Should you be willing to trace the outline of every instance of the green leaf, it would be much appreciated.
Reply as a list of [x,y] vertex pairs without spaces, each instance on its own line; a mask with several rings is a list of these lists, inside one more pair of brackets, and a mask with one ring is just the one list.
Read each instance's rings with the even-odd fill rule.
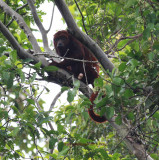
[[78,89],[80,86],[80,81],[79,80],[75,80],[73,83],[74,87]]
[[0,57],[2,54],[6,49],[7,48],[3,46],[1,47],[0,48]]
[[79,95],[79,97],[85,101],[85,100],[89,100],[89,98],[88,98],[84,95]]
[[74,100],[74,96],[75,97],[77,93],[77,89],[74,88],[74,89],[68,91],[67,101],[70,103]]
[[15,137],[16,137],[20,129],[19,127],[15,127],[11,133],[12,136]]
[[114,78],[113,79],[113,84],[117,85],[118,86],[122,84],[123,82],[123,81],[120,77],[116,77]]
[[10,77],[10,73],[5,71],[2,72],[2,77],[5,82],[6,84],[7,82],[8,81]]
[[124,93],[124,97],[127,98],[129,98],[133,96],[134,94],[132,90],[130,89],[126,89]]
[[146,41],[151,35],[151,30],[148,28],[146,28],[143,33],[143,37]]
[[98,149],[99,153],[100,152],[104,159],[108,160],[112,160],[112,158],[108,156],[107,151],[103,149]]
[[52,117],[48,117],[44,118],[41,118],[39,121],[39,125],[42,125],[44,123],[48,123],[51,119],[52,121]]
[[62,141],[58,143],[58,151],[61,152],[63,150],[64,144]]
[[44,71],[49,72],[57,71],[58,69],[58,67],[54,66],[47,66],[43,68]]
[[15,32],[14,34],[14,38],[15,36],[17,40],[18,38],[18,42],[21,43],[22,43],[21,38],[19,34],[20,33]]
[[20,76],[22,84],[25,80],[25,74],[21,71],[23,70],[19,69],[18,72]]
[[30,105],[31,104],[35,105],[35,101],[32,99],[27,99],[27,101]]
[[41,62],[39,62],[35,64],[34,67],[36,69],[40,69],[41,65]]
[[102,100],[96,104],[96,106],[97,108],[102,107],[106,105],[108,100],[108,97],[104,97],[103,99],[102,97]]
[[1,46],[4,42],[2,38],[0,38],[0,44]]
[[29,83],[35,82],[33,81],[36,79],[37,73],[33,73],[33,74],[29,79]]
[[35,127],[29,122],[25,123],[25,125],[26,125],[34,131],[35,129]]
[[96,78],[94,82],[94,85],[97,87],[102,87],[103,85],[103,80],[99,77],[100,78]]
[[130,114],[129,112],[127,116],[129,120],[134,120],[135,117],[133,112],[130,112]]
[[156,113],[152,116],[155,118],[159,120],[159,111],[155,112]]
[[71,105],[67,105],[69,106],[66,106],[66,111],[69,110],[73,110],[75,108]]
[[0,119],[4,118],[5,119],[9,118],[8,117],[8,112],[3,110],[3,109],[0,108]]
[[127,8],[128,8],[134,5],[135,3],[136,5],[137,0],[126,0],[128,1],[124,1],[126,2],[124,7]]
[[89,118],[88,112],[82,112],[82,115],[84,118],[86,122]]
[[4,55],[0,57],[0,61],[4,63],[4,62],[8,57]]
[[137,60],[133,59],[132,59],[129,61],[130,63],[134,68],[138,66],[139,64],[139,62]]
[[9,89],[13,86],[13,82],[15,77],[15,74],[13,73],[11,73],[9,78],[7,82],[7,88]]
[[110,119],[114,116],[114,107],[106,107],[106,116],[109,120]]
[[105,86],[106,90],[107,97],[111,97],[113,95],[112,86],[111,85],[107,85]]
[[127,44],[129,40],[125,39],[127,40],[123,40],[119,42],[117,48],[118,46],[118,50],[119,49],[123,47]]
[[106,107],[102,107],[100,111],[100,116],[103,116],[106,112]]
[[[154,30],[154,23],[148,23],[147,28],[149,28],[151,31]],[[152,18],[154,18],[155,21],[156,16]]]
[[22,154],[21,150],[15,150],[16,157],[14,158],[19,158],[19,156],[23,157],[23,152]]
[[75,113],[71,112],[70,112],[66,115],[65,122],[66,120],[66,124],[70,124],[70,119],[72,122],[72,117],[76,116],[75,115]]
[[91,142],[91,140],[89,139],[84,138],[80,138],[79,141],[80,143],[84,143]]
[[10,56],[12,62],[15,63],[17,59],[17,55],[16,51],[12,51],[9,56]]
[[88,7],[88,12],[92,13],[92,11],[95,11],[93,13],[96,13],[97,8],[98,9],[96,4],[93,4]]
[[63,92],[68,90],[69,88],[70,87],[63,86],[61,89],[62,94]]
[[154,42],[153,47],[153,49],[159,50],[159,41],[155,41],[157,42]]
[[122,123],[122,120],[121,115],[119,115],[115,118],[115,122],[119,125],[123,124]]
[[49,149],[54,149],[55,144],[58,140],[53,137],[51,137],[49,141]]
[[[65,156],[68,152],[69,149],[70,151],[70,148],[66,146],[64,146],[62,151],[60,152],[58,156]],[[57,157],[57,159],[58,159],[58,158]]]
[[155,59],[155,54],[152,52],[151,51],[148,55],[148,59],[152,61],[153,61],[154,57]]
[[122,73],[127,67],[126,62],[124,62],[119,65],[119,69]]
[[[121,155],[120,153],[115,153],[112,155],[112,159],[115,160],[119,160]],[[123,160],[125,159],[126,160],[125,157]],[[129,160],[131,159],[126,159]]]
[[22,61],[16,60],[15,65],[17,68],[22,69],[23,68],[23,64],[20,62]]
[[64,126],[63,126],[60,124],[58,124],[57,127],[57,129],[60,135],[61,134],[66,133]]
[[86,106],[88,105],[89,107],[92,103],[89,101],[91,100],[84,100],[80,105],[81,107]]

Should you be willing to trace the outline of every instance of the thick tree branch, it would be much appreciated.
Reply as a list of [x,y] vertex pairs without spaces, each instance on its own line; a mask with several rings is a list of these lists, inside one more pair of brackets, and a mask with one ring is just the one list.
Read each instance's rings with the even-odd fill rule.
[[[18,54],[18,55],[21,59],[25,59],[28,58],[33,59],[33,62],[34,64],[39,62],[39,59],[36,57],[32,55],[27,52],[22,48],[14,37],[5,26],[0,20],[0,30],[2,33],[8,40],[14,49],[17,50]],[[47,62],[48,61],[44,62],[47,63]]]
[[38,27],[42,35],[43,42],[44,46],[44,48],[48,48],[48,42],[47,38],[46,31],[44,28],[44,27],[41,22],[37,14],[36,9],[32,0],[27,0],[29,6],[34,19],[34,20]]
[[73,18],[73,17],[70,12],[64,0],[56,0],[54,1],[56,5],[61,13],[67,24],[68,28],[73,35],[87,47],[88,47],[98,60],[101,64],[105,70],[109,70],[111,72],[113,70],[114,66],[112,63],[105,54],[99,46],[88,36],[79,29]]

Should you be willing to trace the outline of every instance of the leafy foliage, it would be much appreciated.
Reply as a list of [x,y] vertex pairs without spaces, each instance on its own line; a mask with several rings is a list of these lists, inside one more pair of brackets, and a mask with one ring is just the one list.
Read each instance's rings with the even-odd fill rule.
[[[126,121],[129,121],[131,135],[135,130],[140,139],[145,141],[145,149],[150,153],[152,158],[158,159],[159,140],[158,136],[159,132],[159,113],[158,109],[159,99],[159,38],[159,2],[156,0],[143,1],[139,0],[116,0],[112,1],[108,0],[78,0],[77,2],[80,8],[82,16],[73,1],[67,0],[67,3],[78,25],[82,30],[87,32],[99,45],[115,65],[115,70],[111,73],[103,71],[101,66],[100,77],[94,82],[95,90],[99,90],[98,96],[94,102],[96,104],[95,111],[101,115],[106,114],[107,119],[111,119],[114,115],[117,124],[120,125]],[[41,62],[34,65],[30,64],[30,60],[20,60],[5,37],[0,32],[0,116],[0,151],[2,159],[38,158],[47,159],[51,157],[54,159],[132,159],[135,157],[129,153],[126,146],[107,122],[103,124],[97,124],[89,119],[87,109],[91,104],[88,98],[78,92],[79,82],[74,82],[74,86],[72,89],[62,86],[61,92],[68,91],[67,104],[63,104],[51,111],[44,110],[44,100],[40,97],[43,92],[50,92],[49,88],[40,85],[38,74],[44,76],[46,71],[56,71],[58,68],[50,66],[41,69]],[[32,47],[27,37],[24,32],[15,21],[11,21],[12,17],[6,15],[2,9],[0,12],[0,19],[8,28],[24,49],[31,49]],[[28,26],[31,27],[34,22],[33,18],[27,6],[16,12],[22,15]],[[26,3],[26,1],[12,0],[7,2],[14,10]],[[38,14],[42,21],[43,12],[39,10]],[[56,129],[48,128],[53,121]],[[36,1],[37,9],[43,1]]]

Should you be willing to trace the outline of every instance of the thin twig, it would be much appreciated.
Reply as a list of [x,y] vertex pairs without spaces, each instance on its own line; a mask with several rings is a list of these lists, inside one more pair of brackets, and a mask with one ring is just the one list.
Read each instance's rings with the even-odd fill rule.
[[48,33],[50,30],[52,26],[53,19],[55,7],[55,3],[54,2],[53,7],[51,19],[50,25],[48,29],[47,31],[46,29],[46,33]]
[[86,33],[88,36],[88,33],[86,29],[84,21],[84,17],[82,13],[76,0],[73,1],[75,2],[78,9],[81,15],[82,19],[83,26]]
[[33,133],[33,138],[34,144],[38,153],[39,153],[42,159],[43,160],[44,160],[44,159],[41,153],[38,148],[37,143],[36,145],[35,133],[34,132],[36,131],[33,131],[32,135]]
[[53,111],[52,110],[56,102],[63,92],[60,91],[55,97],[51,104],[49,111]]
[[[27,3],[22,6],[19,7],[14,11],[18,12],[18,10],[22,9],[28,5],[28,3]],[[12,18],[8,24],[5,26],[8,28],[10,24],[14,21],[14,18]]]
[[70,60],[79,62],[90,63],[100,63],[97,61],[95,61],[83,60],[71,58],[58,56],[59,55],[56,56],[47,54],[49,53],[47,52],[44,52],[40,53],[32,54],[35,56],[43,55],[48,58],[56,58]]

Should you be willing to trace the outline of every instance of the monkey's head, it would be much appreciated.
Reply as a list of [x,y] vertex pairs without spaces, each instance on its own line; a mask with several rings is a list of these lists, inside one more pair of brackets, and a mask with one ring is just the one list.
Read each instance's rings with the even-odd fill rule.
[[54,36],[54,44],[57,54],[58,54],[63,57],[64,56],[67,54],[69,48],[68,43],[69,45],[69,33],[66,31],[58,31]]

